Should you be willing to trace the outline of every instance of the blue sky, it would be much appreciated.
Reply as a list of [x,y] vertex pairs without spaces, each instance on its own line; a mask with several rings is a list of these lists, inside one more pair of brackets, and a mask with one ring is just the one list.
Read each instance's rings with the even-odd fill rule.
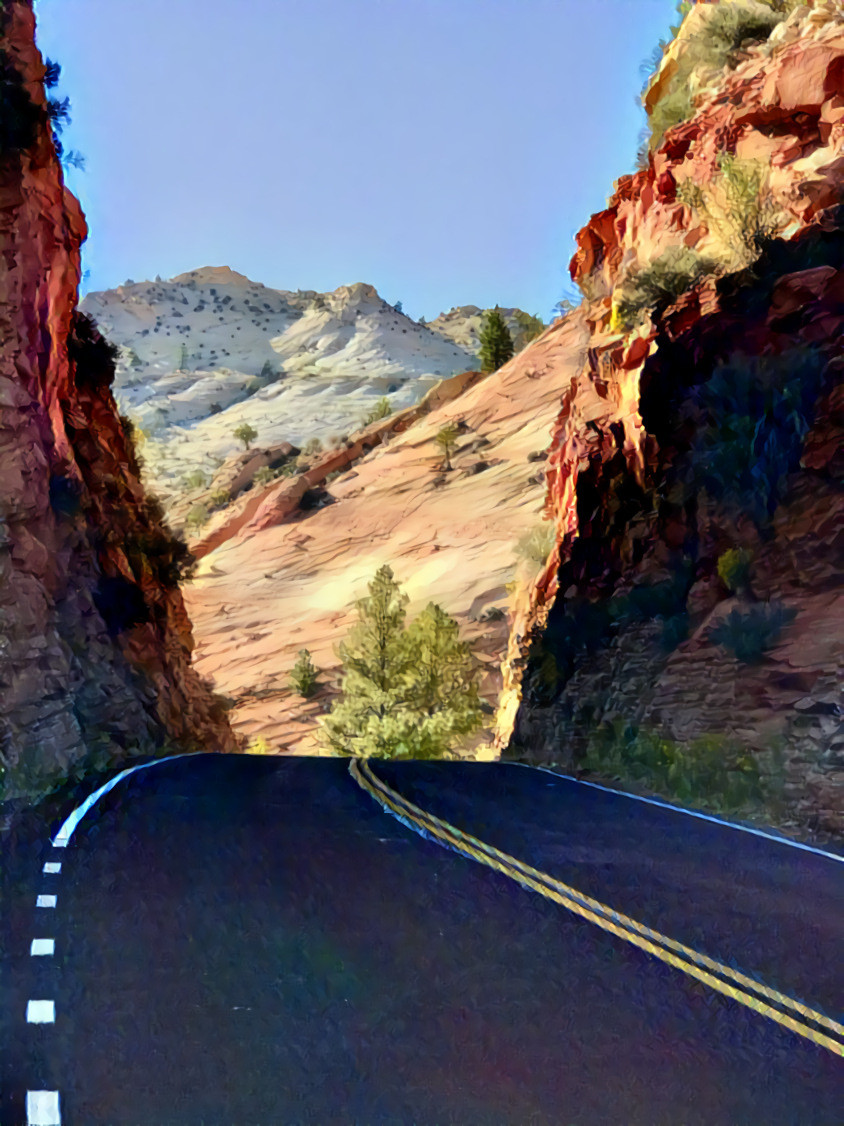
[[430,318],[459,304],[519,306],[546,319],[566,288],[574,234],[604,204],[616,177],[633,170],[644,114],[637,101],[643,63],[675,18],[674,0],[106,0],[36,0],[39,47],[63,66],[58,96],[70,96],[72,117],[62,141],[87,159],[84,173],[70,168],[66,180],[83,204],[91,231],[84,253],[88,291],[209,265],[226,265],[274,288],[328,290],[358,281],[370,282],[390,302],[402,300],[406,314]]

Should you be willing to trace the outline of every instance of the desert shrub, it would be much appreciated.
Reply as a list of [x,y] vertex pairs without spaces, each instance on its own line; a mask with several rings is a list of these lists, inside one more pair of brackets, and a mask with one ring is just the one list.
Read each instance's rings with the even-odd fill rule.
[[626,331],[633,327],[644,310],[657,310],[674,301],[681,295],[691,289],[700,278],[714,270],[715,263],[688,247],[669,247],[665,252],[633,274],[622,285],[613,318],[614,326]]
[[76,387],[94,389],[111,386],[120,354],[119,348],[102,336],[94,319],[76,309],[72,316],[70,331],[67,340],[68,357],[74,366]]
[[298,652],[298,658],[290,674],[290,683],[300,696],[307,698],[313,695],[316,690],[318,671],[312,662],[310,653],[307,649],[303,649]]
[[187,581],[193,577],[196,561],[184,540],[169,528],[159,497],[149,493],[143,502],[142,511],[143,525],[135,527],[128,533],[124,542],[124,549],[135,574],[140,579],[145,561],[149,566],[153,575],[161,585],[168,589],[176,588],[181,581]]
[[209,510],[205,504],[197,504],[192,507],[188,513],[185,521],[188,528],[195,532],[207,522],[209,515]]
[[262,466],[257,469],[253,475],[253,480],[256,484],[264,486],[276,478],[276,473],[268,466]]
[[[781,13],[772,11],[764,12],[735,3],[715,5],[707,20],[699,29],[694,38],[689,40],[663,96],[651,109],[649,120],[651,130],[650,151],[658,147],[667,129],[691,118],[693,111],[693,104],[688,92],[691,75],[696,69],[707,68],[721,69],[732,65],[736,60],[733,52],[747,40],[758,41],[767,39],[773,29],[785,16]],[[679,30],[679,25],[672,28],[672,38]],[[664,50],[668,43],[664,42],[659,45]],[[678,9],[681,19],[685,12]]]
[[735,593],[747,588],[749,584],[752,559],[752,554],[744,549],[729,549],[720,556],[717,562],[717,571],[719,578],[728,591]]
[[214,414],[221,413],[223,409],[221,403],[214,401],[209,406],[209,414]]
[[796,616],[796,611],[787,608],[780,603],[772,602],[764,604],[755,605],[743,610],[735,609],[721,622],[709,631],[709,640],[729,650],[739,660],[745,663],[755,663],[774,646],[783,630]]
[[781,218],[769,186],[767,166],[759,161],[740,159],[730,153],[720,153],[718,160],[720,175],[704,186],[687,179],[678,186],[678,198],[699,212],[705,219],[708,227],[717,237],[736,266],[746,266],[753,262],[779,229]]
[[590,733],[583,765],[588,769],[640,784],[679,801],[701,802],[716,809],[735,809],[764,797],[759,765],[752,756],[730,740],[720,736],[705,735],[682,745],[656,731],[616,722],[601,724]]
[[556,541],[556,530],[553,523],[545,521],[530,529],[521,535],[514,547],[514,552],[518,558],[538,569],[544,565]]
[[777,356],[735,356],[715,369],[710,379],[693,391],[686,415],[698,411],[698,425],[688,459],[686,474],[688,484],[694,489],[703,489],[734,515],[746,513],[763,533],[786,491],[788,474],[798,469],[804,439],[812,423],[815,403],[822,388],[826,359],[817,349],[797,348]]
[[302,453],[307,456],[311,457],[322,452],[323,448],[322,442],[319,438],[315,437],[307,441],[302,450]]
[[451,463],[451,456],[455,449],[459,433],[457,426],[454,422],[449,422],[438,431],[434,439],[436,443],[442,451],[444,455],[443,467],[449,470],[452,468]]
[[608,612],[613,621],[621,625],[670,618],[682,612],[685,606],[687,593],[692,577],[692,569],[688,564],[678,570],[677,574],[668,579],[655,583],[640,583],[625,594],[614,596],[608,604]]
[[208,480],[206,475],[202,470],[196,469],[185,477],[185,485],[189,488],[193,489],[204,488],[208,485]]
[[209,496],[209,507],[214,510],[226,507],[231,502],[231,495],[229,490],[223,487],[213,489]]
[[387,397],[382,397],[377,402],[371,411],[362,418],[362,426],[367,426],[376,421],[389,417],[392,413],[392,408]]

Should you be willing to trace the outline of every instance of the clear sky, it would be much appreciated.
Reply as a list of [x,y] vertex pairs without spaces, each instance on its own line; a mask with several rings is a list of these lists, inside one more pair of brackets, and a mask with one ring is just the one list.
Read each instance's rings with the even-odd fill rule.
[[411,316],[432,318],[458,304],[518,306],[547,320],[566,287],[575,231],[604,204],[616,177],[633,170],[644,114],[636,99],[643,80],[640,68],[675,17],[673,0],[36,0],[39,47],[63,67],[57,95],[70,97],[72,118],[62,141],[87,159],[85,172],[69,169],[66,180],[83,204],[91,231],[84,255],[85,291],[174,274],[205,265],[226,265],[272,287],[323,291],[364,280]]

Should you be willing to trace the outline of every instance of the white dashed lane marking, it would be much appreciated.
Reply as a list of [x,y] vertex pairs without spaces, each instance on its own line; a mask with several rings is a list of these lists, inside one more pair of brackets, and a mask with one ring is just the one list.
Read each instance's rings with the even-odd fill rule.
[[26,1101],[27,1126],[61,1126],[61,1119],[59,1105],[59,1091],[27,1091]]
[[57,901],[57,895],[37,895],[36,907],[47,908],[55,908]]
[[55,1023],[55,1002],[52,1000],[29,1000],[27,1007],[26,1018],[28,1023]]
[[42,870],[44,873],[51,874],[60,873],[62,864],[59,862],[45,862]]
[[55,940],[50,938],[32,939],[30,952],[30,956],[53,955],[55,951]]

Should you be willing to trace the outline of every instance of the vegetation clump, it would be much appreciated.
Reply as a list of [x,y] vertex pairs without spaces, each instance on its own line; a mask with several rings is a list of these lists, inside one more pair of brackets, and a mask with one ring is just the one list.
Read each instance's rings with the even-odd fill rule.
[[618,723],[604,723],[591,733],[583,766],[596,773],[613,776],[622,781],[634,782],[679,801],[702,803],[717,810],[734,810],[765,799],[765,788],[758,762],[753,756],[730,740],[716,735],[704,735],[682,745],[656,731]]
[[233,431],[233,436],[243,443],[245,450],[250,449],[252,443],[258,436],[257,430],[249,424],[244,422]]
[[306,649],[301,649],[298,653],[298,658],[290,674],[290,681],[292,686],[298,694],[306,698],[312,696],[316,690],[319,670],[313,664],[310,652]]
[[459,433],[457,425],[453,422],[449,422],[440,429],[437,433],[434,440],[444,454],[443,470],[452,470],[451,456],[455,449]]
[[796,612],[776,602],[752,606],[744,610],[735,609],[721,622],[708,632],[711,641],[729,650],[742,663],[756,663],[775,645],[783,630],[796,616]]
[[497,306],[493,309],[485,311],[479,335],[480,348],[479,353],[479,360],[482,372],[496,371],[514,356],[514,346],[510,332]]
[[704,186],[687,179],[678,185],[678,198],[703,216],[711,232],[720,242],[729,266],[740,268],[751,264],[779,229],[781,218],[768,183],[768,169],[762,162],[737,158],[734,154],[720,153],[718,160],[720,175]]
[[197,504],[191,508],[186,517],[186,526],[194,533],[200,529],[208,520],[209,516],[209,510],[205,504]]
[[752,554],[744,549],[730,549],[720,555],[717,562],[717,571],[719,578],[728,591],[732,593],[739,593],[749,589]]
[[425,759],[450,757],[463,740],[483,723],[478,690],[478,670],[466,643],[460,641],[458,623],[432,602],[409,627],[405,624],[408,595],[402,593],[390,567],[384,564],[369,585],[369,595],[357,601],[358,621],[338,650],[343,666],[342,695],[322,722],[320,741],[338,755],[421,758]]
[[365,427],[379,420],[389,417],[392,413],[392,408],[387,397],[385,396],[378,400],[373,409],[362,418],[362,425]]
[[[713,5],[705,20],[700,23],[694,36],[687,39],[684,51],[678,56],[676,69],[660,99],[650,107],[648,124],[651,132],[649,146],[651,153],[658,147],[667,130],[691,118],[693,111],[690,81],[695,71],[707,69],[721,70],[738,62],[737,49],[749,41],[758,42],[766,40],[792,7],[791,0],[769,0],[769,11],[760,10],[759,4],[747,4],[737,1]],[[687,0],[677,5],[679,22],[671,28],[671,40],[676,37],[686,16],[694,6]],[[651,62],[656,74],[670,41],[662,39]],[[643,99],[650,84],[650,77],[642,93]]]
[[514,547],[514,552],[519,559],[532,566],[535,571],[541,568],[545,563],[556,542],[556,531],[552,522],[544,521],[522,534]]
[[619,297],[615,304],[611,325],[614,330],[628,331],[633,328],[645,310],[656,311],[669,304],[693,287],[699,279],[715,269],[714,262],[690,248],[675,246],[668,249],[651,262],[630,276],[621,288]]

